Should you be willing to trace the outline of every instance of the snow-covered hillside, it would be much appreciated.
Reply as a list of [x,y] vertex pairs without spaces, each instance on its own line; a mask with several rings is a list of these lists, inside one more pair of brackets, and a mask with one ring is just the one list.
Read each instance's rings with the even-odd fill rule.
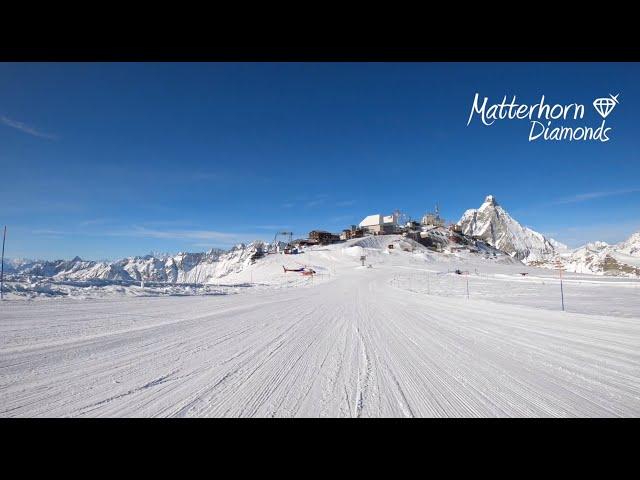
[[470,209],[465,212],[458,223],[462,228],[463,233],[472,237],[481,239],[501,250],[526,263],[542,261],[567,250],[566,246],[535,231],[523,226],[511,217],[498,203],[493,195],[488,195],[479,209]]

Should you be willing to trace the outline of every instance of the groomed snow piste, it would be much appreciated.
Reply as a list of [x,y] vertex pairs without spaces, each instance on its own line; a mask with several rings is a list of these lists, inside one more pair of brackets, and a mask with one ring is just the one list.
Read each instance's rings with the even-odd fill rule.
[[[259,416],[264,417],[497,416],[640,416],[640,281],[633,279],[567,273],[564,279],[565,312],[561,312],[559,280],[556,272],[522,265],[509,257],[487,258],[474,254],[438,255],[400,237],[386,236],[360,239],[326,247],[315,247],[298,256],[270,255],[224,279],[225,285],[201,295],[153,297],[137,286],[127,286],[129,295],[109,295],[99,299],[52,298],[36,301],[12,299],[0,303],[0,416]],[[319,273],[314,278],[283,272],[282,267],[310,266]],[[366,255],[365,266],[361,266],[360,255]]]

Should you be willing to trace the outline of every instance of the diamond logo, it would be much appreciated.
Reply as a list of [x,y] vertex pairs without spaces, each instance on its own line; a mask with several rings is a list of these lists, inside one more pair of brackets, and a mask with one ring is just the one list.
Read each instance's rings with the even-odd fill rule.
[[618,94],[614,96],[609,93],[609,98],[605,97],[594,99],[593,105],[597,112],[601,115],[603,119],[607,117],[611,112],[614,108],[619,102],[616,98],[620,95]]

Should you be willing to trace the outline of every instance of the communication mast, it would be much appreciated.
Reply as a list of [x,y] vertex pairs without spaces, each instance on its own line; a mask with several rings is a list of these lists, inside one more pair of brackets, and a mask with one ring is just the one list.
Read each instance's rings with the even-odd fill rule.
[[288,245],[292,242],[293,232],[287,231],[279,231],[281,232],[276,232],[273,242],[272,251],[277,252],[278,250],[278,237],[280,236],[287,240],[288,237],[287,245]]
[[396,209],[392,214],[398,225],[405,225],[409,220],[410,222],[410,216],[409,216],[398,209]]
[[445,223],[444,219],[441,218],[440,213],[439,203],[435,203],[435,208],[433,212],[427,212],[422,218],[422,225],[430,225],[444,227]]

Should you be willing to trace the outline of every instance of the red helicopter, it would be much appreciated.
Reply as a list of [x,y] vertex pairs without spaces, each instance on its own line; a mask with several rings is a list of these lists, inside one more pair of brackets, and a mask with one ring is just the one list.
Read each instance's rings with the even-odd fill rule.
[[294,269],[289,269],[283,266],[284,273],[289,272],[293,272],[300,273],[303,275],[313,275],[317,272],[316,271],[308,267],[302,267]]

